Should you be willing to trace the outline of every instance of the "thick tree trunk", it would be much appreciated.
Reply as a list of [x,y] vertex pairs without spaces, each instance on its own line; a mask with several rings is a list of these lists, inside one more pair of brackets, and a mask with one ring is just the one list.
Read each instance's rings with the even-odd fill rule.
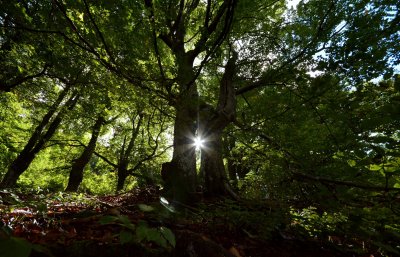
[[[66,109],[61,110],[57,115],[52,122],[49,123],[51,117],[55,112],[54,104],[36,129],[32,136],[25,147],[17,157],[11,164],[1,183],[0,184],[0,188],[10,188],[15,187],[17,181],[20,175],[27,169],[34,159],[37,154],[54,134],[62,120],[62,117],[66,111]],[[64,106],[69,110],[73,109],[78,99],[77,94],[73,94]],[[48,126],[47,131],[43,133],[43,131],[47,124]],[[57,99],[56,103],[60,103],[59,99]],[[65,96],[64,92],[60,94]]]
[[93,127],[92,131],[92,135],[88,145],[84,150],[80,156],[80,157],[74,160],[71,170],[67,187],[65,191],[73,192],[77,191],[83,179],[83,174],[85,166],[88,164],[94,152],[101,128],[104,122],[104,117],[101,115],[99,115]]
[[[197,7],[200,1],[195,1],[188,5],[184,4],[186,1],[180,1],[179,8],[175,10],[170,9],[171,13],[176,12],[177,15],[173,25],[169,26],[169,31],[158,36],[171,50],[176,58],[177,72],[176,82],[179,88],[179,93],[176,99],[172,99],[171,86],[166,87],[176,110],[176,114],[174,128],[174,149],[172,161],[164,164],[162,169],[163,177],[169,181],[165,181],[165,194],[176,201],[185,202],[193,202],[197,180],[195,147],[193,143],[197,127],[197,120],[199,108],[199,100],[196,83],[197,75],[193,63],[195,59],[201,53],[205,51],[207,52],[203,62],[207,62],[210,55],[218,49],[226,37],[230,29],[233,19],[233,13],[236,5],[236,1],[226,1],[215,10],[212,1],[207,1],[206,10],[204,17],[204,26],[198,30],[198,39],[194,45],[192,43],[188,44],[186,40],[187,26],[187,18]],[[163,73],[162,64],[159,57],[158,62],[162,75]],[[150,1],[146,6],[150,9],[153,7]],[[157,41],[155,41],[157,55],[158,55],[157,46]],[[204,64],[202,62],[199,72]]]
[[204,143],[204,149],[201,153],[201,163],[205,178],[205,187],[206,193],[213,196],[226,195],[229,193],[227,190],[228,181],[223,161],[222,150],[222,131],[216,131],[207,135],[207,142]]
[[198,94],[196,84],[194,83],[193,58],[186,54],[184,54],[178,58],[178,67],[179,67],[177,80],[180,88],[180,94],[175,104],[176,114],[174,126],[174,138],[173,142],[174,146],[172,162],[163,166],[163,174],[170,173],[163,177],[168,177],[168,181],[165,181],[165,196],[175,201],[188,203],[192,201],[192,196],[195,192],[197,172],[196,171],[196,157],[195,153],[194,140],[197,124]]
[[201,169],[205,177],[205,188],[206,194],[213,196],[234,195],[230,187],[223,162],[222,147],[222,134],[224,129],[235,119],[236,103],[234,88],[233,83],[233,79],[235,72],[235,62],[238,55],[234,52],[232,57],[226,64],[224,74],[220,83],[219,99],[216,110],[208,105],[203,105],[201,109],[199,134],[204,139],[204,146],[201,151]]
[[185,102],[180,104],[177,110],[174,128],[174,149],[172,162],[175,164],[174,175],[176,182],[174,190],[179,193],[174,196],[174,200],[183,201],[189,200],[191,193],[195,192],[196,182],[196,157],[195,153],[194,140],[196,128],[196,112],[193,112],[193,102],[188,102],[186,99]]

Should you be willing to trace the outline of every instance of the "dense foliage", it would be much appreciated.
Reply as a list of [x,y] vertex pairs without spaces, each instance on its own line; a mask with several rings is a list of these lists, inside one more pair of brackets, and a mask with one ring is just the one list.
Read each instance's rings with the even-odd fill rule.
[[[400,254],[400,78],[398,72],[400,61],[400,5],[396,0],[376,0],[302,1],[291,7],[292,2],[269,0],[135,0],[123,1],[62,0],[45,1],[24,0],[20,1],[0,1],[0,163],[1,213],[11,188],[17,192],[55,193],[63,191],[102,195],[155,186],[162,188],[162,196],[181,207],[206,200],[207,204],[197,206],[192,218],[210,220],[210,224],[232,226],[249,236],[269,240],[276,236],[333,241],[360,253],[370,249],[383,255]],[[136,232],[122,215],[105,221],[125,227],[122,241],[153,241],[165,248],[175,245],[171,230],[164,227],[151,228],[143,221]],[[217,205],[209,202],[221,197],[231,199]],[[203,145],[194,145],[196,137]]]

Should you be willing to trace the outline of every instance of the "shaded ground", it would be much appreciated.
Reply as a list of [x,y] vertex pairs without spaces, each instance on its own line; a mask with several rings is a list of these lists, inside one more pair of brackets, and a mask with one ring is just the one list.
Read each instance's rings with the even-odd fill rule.
[[[39,256],[97,256],[199,256],[209,257],[230,256],[243,257],[280,256],[284,257],[293,256],[381,256],[377,253],[360,255],[328,242],[321,242],[314,240],[300,240],[283,231],[276,230],[269,239],[264,239],[247,231],[246,229],[213,217],[208,210],[212,210],[216,203],[204,203],[202,208],[191,208],[187,209],[160,204],[160,199],[157,189],[149,187],[114,196],[92,197],[81,195],[53,194],[49,195],[15,194],[1,191],[0,218],[1,222],[0,239],[0,256],[12,257]],[[170,228],[176,239],[171,239],[167,232]],[[23,238],[33,244],[18,239]],[[174,213],[171,208],[176,208]]]

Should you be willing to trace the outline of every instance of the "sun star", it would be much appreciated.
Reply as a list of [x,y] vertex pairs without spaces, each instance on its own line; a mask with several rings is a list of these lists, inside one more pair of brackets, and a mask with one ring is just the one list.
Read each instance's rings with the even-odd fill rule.
[[203,148],[204,146],[204,140],[202,138],[198,137],[194,138],[194,145],[196,148],[197,149]]

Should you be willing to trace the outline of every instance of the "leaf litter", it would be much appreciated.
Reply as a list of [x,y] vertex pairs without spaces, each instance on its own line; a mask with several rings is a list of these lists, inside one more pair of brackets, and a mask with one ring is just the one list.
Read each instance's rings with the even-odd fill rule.
[[[244,229],[210,219],[210,215],[202,215],[190,209],[184,211],[185,215],[174,215],[160,203],[160,196],[157,188],[150,186],[115,195],[94,196],[79,194],[56,193],[44,195],[0,192],[0,225],[2,229],[0,233],[0,241],[6,237],[4,231],[9,231],[9,238],[24,239],[35,246],[39,246],[39,253],[30,250],[27,256],[43,256],[43,254],[50,256],[74,256],[78,252],[80,256],[110,256],[117,248],[122,250],[121,256],[129,256],[133,253],[137,256],[229,256],[233,257],[290,256],[381,256],[377,253],[364,255],[342,250],[336,247],[319,242],[284,238],[278,236],[269,240],[261,240]],[[124,222],[135,227],[144,222],[153,228],[149,231],[157,230],[170,237],[170,230],[177,238],[176,250],[163,248],[151,241],[142,242],[138,244],[126,244],[134,235],[128,230],[122,226]],[[116,219],[103,222],[108,217],[123,217],[121,224],[117,224]],[[197,245],[200,249],[195,255],[191,255],[188,249]],[[205,203],[211,209],[215,203]],[[70,250],[74,248],[83,248],[76,250]],[[111,252],[103,249],[113,249]]]

